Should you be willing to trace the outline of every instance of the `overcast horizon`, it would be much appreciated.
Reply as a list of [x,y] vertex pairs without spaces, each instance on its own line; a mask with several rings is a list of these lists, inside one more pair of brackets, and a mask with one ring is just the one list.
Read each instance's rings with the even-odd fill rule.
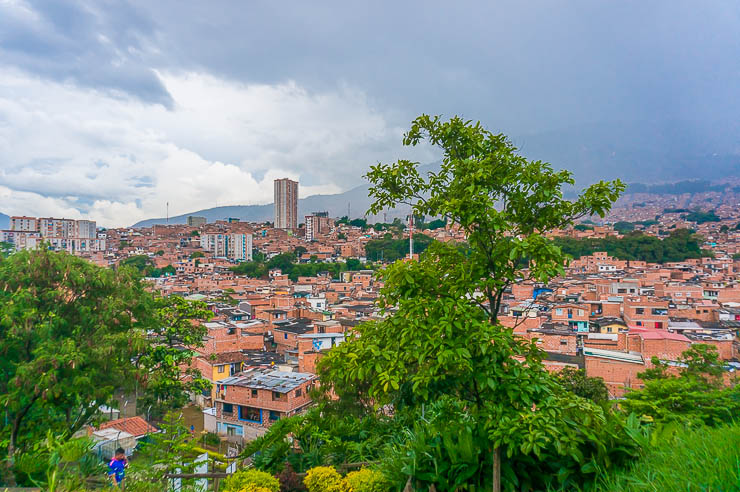
[[[674,155],[740,155],[740,2],[610,1],[603,0],[510,2],[375,2],[359,5],[346,2],[224,2],[218,4],[190,1],[125,2],[0,0],[0,213],[92,219],[107,227],[126,226],[143,219],[164,216],[167,201],[171,216],[217,206],[271,203],[274,177],[299,179],[301,196],[342,192],[358,186],[370,165],[407,157],[427,164],[440,158],[432,148],[402,148],[400,139],[412,119],[422,113],[464,116],[510,136],[527,151],[567,167],[569,156],[558,147],[578,148],[590,128],[591,147],[609,138],[611,128],[631,127],[622,139],[645,133],[650,143],[628,149],[634,153],[655,152],[644,158],[673,162]],[[583,179],[618,176],[619,169],[601,169],[600,147],[577,165]],[[688,164],[675,159],[675,175],[692,176],[707,168],[703,160]],[[645,177],[656,181],[667,174],[664,166]]]

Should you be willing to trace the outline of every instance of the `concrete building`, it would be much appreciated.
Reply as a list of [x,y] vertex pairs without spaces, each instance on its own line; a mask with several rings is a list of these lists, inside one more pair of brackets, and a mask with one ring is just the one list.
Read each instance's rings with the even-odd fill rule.
[[306,241],[312,241],[329,233],[334,224],[334,220],[329,217],[328,212],[315,212],[310,215],[305,216],[306,237]]
[[206,224],[208,220],[204,217],[198,216],[188,216],[187,219],[187,225],[193,227],[199,227]]
[[286,178],[274,180],[274,196],[275,218],[274,227],[278,229],[288,229],[290,230],[297,229],[297,221],[298,211],[297,207],[298,199],[298,182]]
[[203,250],[213,253],[215,257],[227,258],[239,261],[252,261],[252,234],[233,234],[211,233],[205,233],[200,235],[200,245]]
[[27,249],[34,249],[44,241],[52,250],[65,251],[72,253],[104,251],[106,246],[106,239],[97,237],[96,221],[58,218],[37,218],[21,216],[16,216],[10,218],[10,230],[0,233],[0,240],[14,244],[16,250]]

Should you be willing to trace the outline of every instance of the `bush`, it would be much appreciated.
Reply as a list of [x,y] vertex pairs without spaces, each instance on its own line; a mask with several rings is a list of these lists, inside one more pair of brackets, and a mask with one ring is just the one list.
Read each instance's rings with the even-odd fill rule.
[[344,481],[349,492],[382,492],[387,489],[387,486],[385,478],[381,472],[375,470],[365,469],[359,470],[348,473],[344,479]]
[[212,446],[216,447],[220,445],[221,441],[220,437],[217,433],[209,432],[204,435],[203,440],[206,445]]
[[337,471],[333,467],[319,466],[308,470],[307,474],[304,480],[304,484],[309,492],[348,492],[346,485]]
[[306,488],[301,479],[294,470],[290,463],[286,463],[285,467],[278,476],[278,479],[280,483],[280,492],[305,492]]
[[264,489],[270,492],[280,492],[280,485],[279,480],[268,473],[253,469],[240,470],[224,480],[222,492],[263,492]]

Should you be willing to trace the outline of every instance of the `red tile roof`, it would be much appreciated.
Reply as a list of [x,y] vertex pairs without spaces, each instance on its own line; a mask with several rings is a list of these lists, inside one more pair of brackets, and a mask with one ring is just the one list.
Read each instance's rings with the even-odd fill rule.
[[158,432],[158,429],[151,424],[148,424],[145,419],[139,416],[121,419],[105,422],[100,425],[99,429],[114,428],[121,431],[127,432],[137,438],[146,435],[147,433]]

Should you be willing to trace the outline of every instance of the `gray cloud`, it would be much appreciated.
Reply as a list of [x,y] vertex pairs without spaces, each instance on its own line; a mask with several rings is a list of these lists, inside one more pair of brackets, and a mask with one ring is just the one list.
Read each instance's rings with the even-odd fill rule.
[[[0,80],[0,161],[0,194],[20,207],[29,193],[50,198],[44,206],[98,212],[114,223],[118,213],[133,219],[151,213],[156,194],[166,192],[160,170],[174,169],[173,156],[187,160],[191,173],[203,165],[249,188],[247,196],[263,202],[270,193],[256,188],[276,170],[298,176],[305,185],[346,189],[358,183],[370,163],[400,155],[399,134],[418,113],[460,114],[515,137],[526,153],[575,169],[584,180],[606,177],[660,179],[672,164],[689,174],[712,169],[701,156],[716,154],[740,157],[740,3],[734,0],[680,1],[548,0],[479,2],[342,2],[198,1],[0,0],[0,68],[13,74]],[[200,204],[219,189],[217,182],[182,181],[187,195]],[[226,200],[234,201],[240,194],[224,182]],[[413,155],[433,159],[426,148]]]

